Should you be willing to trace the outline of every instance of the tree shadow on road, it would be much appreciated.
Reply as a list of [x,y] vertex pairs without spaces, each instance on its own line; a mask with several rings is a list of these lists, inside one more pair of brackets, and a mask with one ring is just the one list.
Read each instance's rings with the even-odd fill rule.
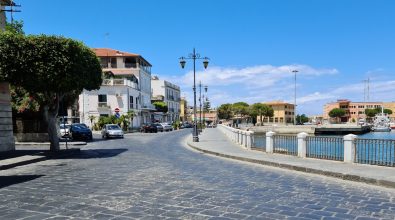
[[12,185],[29,181],[39,178],[45,175],[15,175],[13,176],[0,176],[0,188],[6,187]]
[[81,150],[75,153],[59,158],[60,159],[85,159],[102,158],[106,158],[118,156],[118,155],[127,151],[129,149],[118,148],[116,149],[93,149]]

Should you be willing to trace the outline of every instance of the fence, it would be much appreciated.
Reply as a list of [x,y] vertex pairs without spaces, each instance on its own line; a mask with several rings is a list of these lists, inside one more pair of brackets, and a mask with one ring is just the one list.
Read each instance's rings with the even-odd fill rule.
[[355,162],[357,163],[377,165],[395,167],[395,140],[373,139],[355,139]]
[[306,157],[339,161],[343,161],[347,163],[357,163],[395,167],[395,140],[383,139],[360,139],[355,135],[351,134],[341,137],[330,137],[310,136],[306,133],[302,132],[296,136],[284,135],[276,135],[273,131],[266,132],[265,137],[254,137],[254,133],[249,131],[243,131],[222,125],[217,126],[233,141],[249,149],[262,150],[267,153],[278,153],[297,156],[304,158]]
[[253,142],[252,149],[256,150],[265,151],[266,151],[266,138],[262,137],[258,137],[254,135],[253,138]]
[[343,161],[344,159],[344,143],[343,138],[337,137],[319,137],[310,136],[306,137],[306,157],[332,160]]
[[233,128],[228,126],[221,125],[217,127],[227,136],[234,142],[235,142],[244,147],[248,149],[252,149],[251,148],[254,144],[254,140],[253,136],[254,132],[250,131],[246,131]]
[[297,156],[298,154],[298,147],[297,138],[296,136],[284,135],[275,135],[273,141],[274,141],[273,146],[273,151],[274,153],[278,153]]

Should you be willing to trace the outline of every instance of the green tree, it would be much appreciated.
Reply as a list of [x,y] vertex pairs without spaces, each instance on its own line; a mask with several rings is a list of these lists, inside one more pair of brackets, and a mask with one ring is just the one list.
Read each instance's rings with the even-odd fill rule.
[[376,109],[365,109],[365,115],[370,118],[374,117],[377,113],[381,112],[381,108],[380,110]]
[[226,103],[228,104],[223,104],[219,107],[218,108],[217,110],[218,114],[218,118],[221,119],[229,120],[230,119],[233,117],[232,104]]
[[75,97],[82,92],[83,89],[90,90],[99,89],[102,81],[101,75],[102,75],[100,63],[98,59],[92,50],[80,42],[67,38],[56,36],[36,35],[25,36],[21,34],[13,33],[6,31],[0,34],[0,81],[9,81],[13,86],[23,88],[39,105],[48,125],[48,132],[50,143],[50,149],[54,151],[59,149],[59,139],[57,135],[57,117],[59,109],[59,103],[66,97]]
[[343,109],[337,108],[332,109],[329,113],[329,115],[331,118],[335,118],[337,119],[344,116],[346,113],[347,112]]
[[167,111],[168,113],[168,107],[166,103],[162,101],[157,101],[152,104],[155,106],[155,107],[157,111],[166,113]]
[[393,113],[391,109],[385,109],[382,111],[386,114],[391,115]]
[[204,103],[204,104],[203,108],[205,112],[208,112],[211,108],[211,104],[209,100],[207,99]]
[[252,111],[258,116],[260,116],[261,125],[263,125],[264,116],[265,117],[273,117],[274,113],[273,109],[265,104],[261,103],[254,103],[252,106]]
[[300,115],[298,114],[296,117],[296,121],[300,123],[305,123],[309,121],[308,117],[304,114]]
[[235,116],[237,116],[237,124],[241,123],[240,122],[239,118],[243,119],[247,114],[248,116],[249,105],[247,103],[243,102],[237,102],[232,105],[232,109],[234,113]]

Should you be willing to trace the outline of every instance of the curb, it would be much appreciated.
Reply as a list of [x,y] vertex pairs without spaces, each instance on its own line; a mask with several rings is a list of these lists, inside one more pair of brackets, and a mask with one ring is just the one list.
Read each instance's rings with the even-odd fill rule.
[[327,176],[350,181],[366,183],[367,184],[381,186],[389,188],[395,188],[395,182],[364,177],[353,175],[336,172],[320,170],[316,169],[299,166],[289,165],[290,164],[279,163],[262,160],[253,159],[236,156],[229,155],[212,151],[202,149],[198,147],[194,146],[187,140],[187,145],[192,148],[198,151],[220,157],[237,160],[247,162],[264,165],[280,168],[315,174]]

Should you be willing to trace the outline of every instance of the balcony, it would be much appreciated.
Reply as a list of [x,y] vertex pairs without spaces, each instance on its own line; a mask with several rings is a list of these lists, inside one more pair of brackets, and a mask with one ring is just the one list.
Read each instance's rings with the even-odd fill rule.
[[102,85],[107,86],[127,86],[134,89],[138,90],[138,85],[135,83],[129,80],[125,79],[104,79],[102,83]]
[[154,105],[150,104],[141,104],[141,110],[143,110],[156,111],[156,109]]
[[98,108],[101,109],[110,109],[111,107],[106,103],[108,102],[99,102],[98,104]]

